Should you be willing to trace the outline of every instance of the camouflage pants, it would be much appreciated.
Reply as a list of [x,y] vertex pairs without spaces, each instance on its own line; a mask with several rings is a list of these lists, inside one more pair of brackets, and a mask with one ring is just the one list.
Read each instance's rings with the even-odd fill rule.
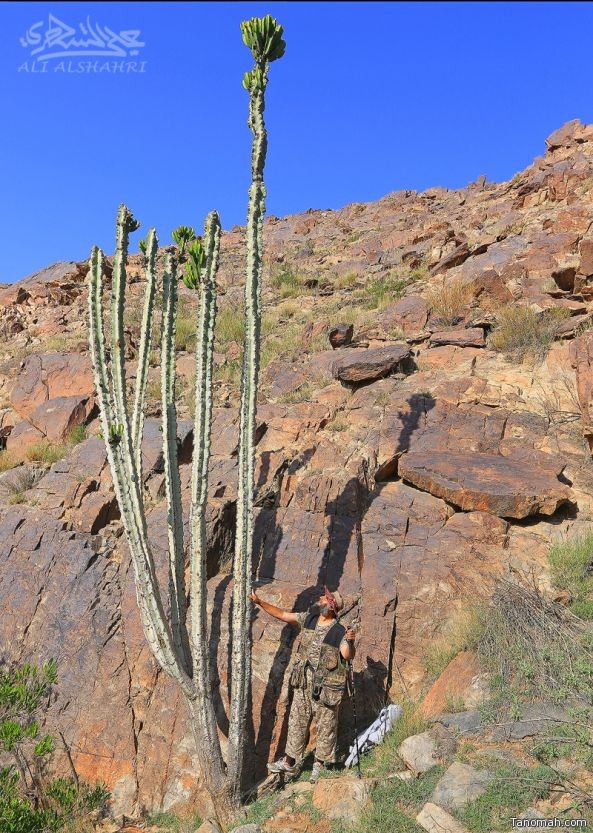
[[309,670],[306,675],[306,687],[293,689],[293,699],[289,719],[287,740],[285,752],[287,756],[299,760],[303,757],[307,742],[311,723],[314,719],[317,731],[316,750],[315,755],[317,759],[327,763],[335,762],[339,705],[329,707],[318,701],[314,701],[312,697],[312,674]]

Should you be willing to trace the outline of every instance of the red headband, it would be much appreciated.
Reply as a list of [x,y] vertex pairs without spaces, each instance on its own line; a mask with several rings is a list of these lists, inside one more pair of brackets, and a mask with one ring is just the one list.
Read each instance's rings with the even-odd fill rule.
[[325,586],[324,588],[324,592],[328,605],[333,612],[337,615],[338,609],[337,602],[332,592]]

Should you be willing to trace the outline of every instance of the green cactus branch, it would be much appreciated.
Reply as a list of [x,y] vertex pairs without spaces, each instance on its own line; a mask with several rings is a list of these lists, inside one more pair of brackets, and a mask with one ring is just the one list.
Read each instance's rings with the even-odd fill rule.
[[251,672],[251,603],[249,599],[251,576],[253,536],[253,506],[257,393],[260,359],[262,246],[262,234],[265,200],[264,170],[267,150],[267,136],[264,119],[265,100],[269,63],[284,54],[283,30],[270,15],[262,19],[254,18],[241,24],[244,42],[251,50],[257,66],[243,79],[250,96],[248,125],[252,133],[251,182],[249,190],[247,226],[247,254],[245,292],[245,334],[241,386],[238,465],[239,473],[235,551],[233,570],[233,598],[231,676],[231,696],[229,722],[229,746],[228,763],[235,793],[239,794],[241,781]]
[[171,252],[167,252],[163,277],[163,316],[161,350],[161,379],[163,446],[169,553],[169,592],[171,625],[174,647],[183,660],[184,669],[191,675],[191,663],[186,626],[187,609],[186,601],[184,550],[181,486],[179,470],[177,439],[178,431],[175,390],[176,365],[175,360],[177,299],[177,256]]
[[[115,392],[115,369],[112,356],[110,375],[105,341],[103,303],[103,283],[104,255],[96,246],[91,253],[89,277],[89,312],[91,360],[99,403],[102,429],[108,459],[112,473],[115,491],[135,571],[138,601],[144,630],[149,645],[161,667],[176,679],[183,691],[189,695],[191,691],[191,681],[181,666],[173,648],[171,636],[165,617],[160,591],[156,577],[153,557],[149,545],[143,508],[138,506],[137,484],[139,478],[130,479],[128,471],[135,472],[135,459],[129,452],[126,440],[126,423],[118,422]],[[119,291],[112,293],[112,319],[117,315],[116,304],[122,304],[122,320],[123,316],[123,294]]]
[[158,246],[158,240],[155,230],[150,229],[146,243],[145,258],[145,265],[146,285],[141,326],[141,335],[138,358],[138,364],[132,420],[132,445],[136,455],[136,466],[140,482],[142,482],[142,462],[141,443],[143,434],[144,418],[144,410],[149,361],[152,343],[152,335],[156,287],[156,261]]
[[[194,435],[195,439],[192,466],[190,518],[190,593],[192,601],[191,612],[191,637],[193,661],[193,678],[195,685],[200,691],[200,697],[209,698],[211,689],[210,658],[210,647],[207,616],[207,541],[206,518],[208,487],[208,473],[212,428],[214,331],[216,319],[216,278],[219,257],[221,226],[218,214],[213,211],[207,217],[205,227],[204,269],[201,278],[201,293],[198,317],[196,358]],[[210,746],[217,754],[220,747],[217,741],[218,733],[214,710],[208,710],[203,716],[203,730]]]

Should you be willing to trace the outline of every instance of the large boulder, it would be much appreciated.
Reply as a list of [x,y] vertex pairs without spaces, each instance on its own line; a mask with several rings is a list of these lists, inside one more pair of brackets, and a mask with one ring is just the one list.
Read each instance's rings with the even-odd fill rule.
[[368,383],[389,375],[397,370],[403,361],[410,356],[410,348],[404,344],[398,344],[392,346],[372,349],[350,350],[347,355],[340,356],[332,365],[332,376],[343,383],[352,384]]
[[10,397],[13,408],[24,418],[29,418],[38,407],[49,400],[58,397],[69,397],[73,396],[90,397],[94,394],[94,382],[88,354],[55,352],[57,353],[32,354],[25,359],[12,389]]
[[64,396],[52,398],[40,404],[29,416],[29,422],[35,427],[49,440],[58,442],[66,438],[71,430],[86,423],[92,411],[94,403],[87,395],[77,396]]
[[446,771],[436,785],[431,798],[431,802],[449,811],[461,810],[468,803],[483,794],[492,780],[492,774],[485,770],[478,770],[467,764],[455,761]]
[[421,710],[425,717],[430,718],[444,712],[450,702],[460,700],[465,708],[471,708],[480,704],[485,698],[488,686],[486,676],[481,670],[477,656],[474,651],[461,651],[446,667],[433,684],[422,701]]
[[410,452],[399,459],[399,473],[404,480],[466,511],[479,510],[489,512],[499,517],[520,519],[535,514],[551,515],[563,504],[571,499],[571,490],[558,480],[559,471],[553,467],[554,459],[550,458],[550,468],[534,468],[532,461],[508,456],[478,453],[434,453]]
[[373,784],[363,779],[351,778],[342,778],[338,780],[322,779],[315,786],[312,797],[313,806],[324,813],[329,819],[345,821],[350,824],[355,823],[364,809],[369,805],[372,786]]

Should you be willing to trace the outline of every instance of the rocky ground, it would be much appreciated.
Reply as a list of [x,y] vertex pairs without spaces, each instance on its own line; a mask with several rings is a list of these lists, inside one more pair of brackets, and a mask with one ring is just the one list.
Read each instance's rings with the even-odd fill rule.
[[[490,596],[502,577],[533,585],[546,596],[569,604],[571,596],[552,587],[548,558],[550,543],[590,532],[593,519],[592,415],[593,363],[593,127],[571,122],[547,138],[545,154],[507,183],[495,184],[482,178],[463,189],[395,192],[377,202],[266,220],[263,373],[258,419],[256,578],[263,598],[304,610],[324,583],[340,589],[359,628],[356,674],[363,721],[374,714],[388,687],[393,698],[419,698],[427,689],[426,649],[470,599]],[[145,644],[136,607],[134,586],[98,425],[87,347],[85,263],[60,263],[0,291],[0,441],[0,495],[0,644],[6,657],[23,660],[58,659],[60,680],[47,720],[62,732],[79,775],[89,781],[104,780],[112,791],[114,814],[180,811],[203,800],[184,709],[175,686],[159,672]],[[221,683],[220,724],[224,733],[230,559],[235,498],[237,429],[236,409],[242,323],[240,316],[243,230],[236,227],[223,235],[216,363],[216,402],[209,503],[212,645]],[[292,652],[292,633],[259,613],[254,617],[253,776],[259,778],[286,729],[286,668]],[[154,351],[149,385],[150,411],[142,446],[152,539],[164,580],[166,536],[159,424],[158,352]],[[192,439],[192,294],[184,288],[177,330],[182,478],[187,495]],[[143,284],[140,256],[131,261],[126,343],[133,376]],[[426,814],[450,811],[434,795]],[[350,730],[349,709],[344,710],[344,743]]]

